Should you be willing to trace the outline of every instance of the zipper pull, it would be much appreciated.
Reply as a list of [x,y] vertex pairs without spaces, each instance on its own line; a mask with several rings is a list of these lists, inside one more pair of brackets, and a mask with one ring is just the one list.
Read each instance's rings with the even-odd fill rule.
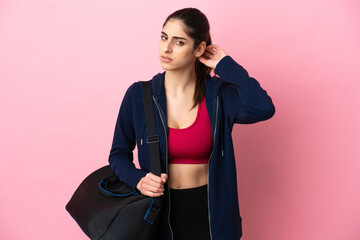
[[224,156],[224,152],[222,148],[222,158]]
[[143,145],[143,139],[141,137],[141,145]]

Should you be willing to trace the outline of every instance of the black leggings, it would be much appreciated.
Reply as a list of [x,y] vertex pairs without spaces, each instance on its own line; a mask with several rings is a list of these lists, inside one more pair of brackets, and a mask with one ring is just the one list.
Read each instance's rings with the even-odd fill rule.
[[170,221],[174,237],[174,240],[210,240],[209,220],[208,213],[207,190],[207,184],[202,186],[193,188],[185,189],[170,189],[171,204],[170,217]]

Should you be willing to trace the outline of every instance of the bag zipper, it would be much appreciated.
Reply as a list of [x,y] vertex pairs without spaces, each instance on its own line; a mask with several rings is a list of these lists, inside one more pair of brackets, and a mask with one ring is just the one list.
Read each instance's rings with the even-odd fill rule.
[[[159,107],[157,102],[154,96],[152,96],[155,103],[159,112],[159,113],[162,123],[164,130],[166,137],[165,135],[166,147],[166,173],[168,176],[168,148],[167,137],[166,133],[167,133],[163,118],[161,112],[161,108]],[[169,196],[168,195],[169,205],[168,218],[168,222],[170,229],[171,235],[171,239],[173,240],[173,233],[170,222],[170,207],[171,205],[169,184],[167,184],[167,188]]]

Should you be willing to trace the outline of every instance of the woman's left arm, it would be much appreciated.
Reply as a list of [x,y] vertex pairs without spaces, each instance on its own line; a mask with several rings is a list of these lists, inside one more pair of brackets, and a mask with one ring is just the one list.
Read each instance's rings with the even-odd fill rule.
[[224,81],[232,84],[226,84],[224,88],[223,95],[224,101],[228,103],[223,107],[227,108],[231,118],[233,119],[235,123],[239,123],[248,124],[266,120],[272,117],[275,112],[275,108],[271,98],[267,93],[260,85],[258,81],[248,75],[247,71],[229,56],[219,46],[211,45],[206,47],[206,51],[199,59],[202,63],[214,69],[216,74],[220,76]]

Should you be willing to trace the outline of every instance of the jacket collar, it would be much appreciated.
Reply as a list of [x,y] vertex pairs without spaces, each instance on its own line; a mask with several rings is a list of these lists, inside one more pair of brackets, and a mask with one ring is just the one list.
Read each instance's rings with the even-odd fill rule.
[[[219,90],[223,84],[223,81],[216,77],[211,77],[209,74],[206,79],[206,96],[211,97],[216,97],[218,94]],[[165,94],[164,82],[165,72],[165,71],[161,73],[159,73],[153,77],[152,82],[152,92],[154,96],[160,95],[161,94]]]

